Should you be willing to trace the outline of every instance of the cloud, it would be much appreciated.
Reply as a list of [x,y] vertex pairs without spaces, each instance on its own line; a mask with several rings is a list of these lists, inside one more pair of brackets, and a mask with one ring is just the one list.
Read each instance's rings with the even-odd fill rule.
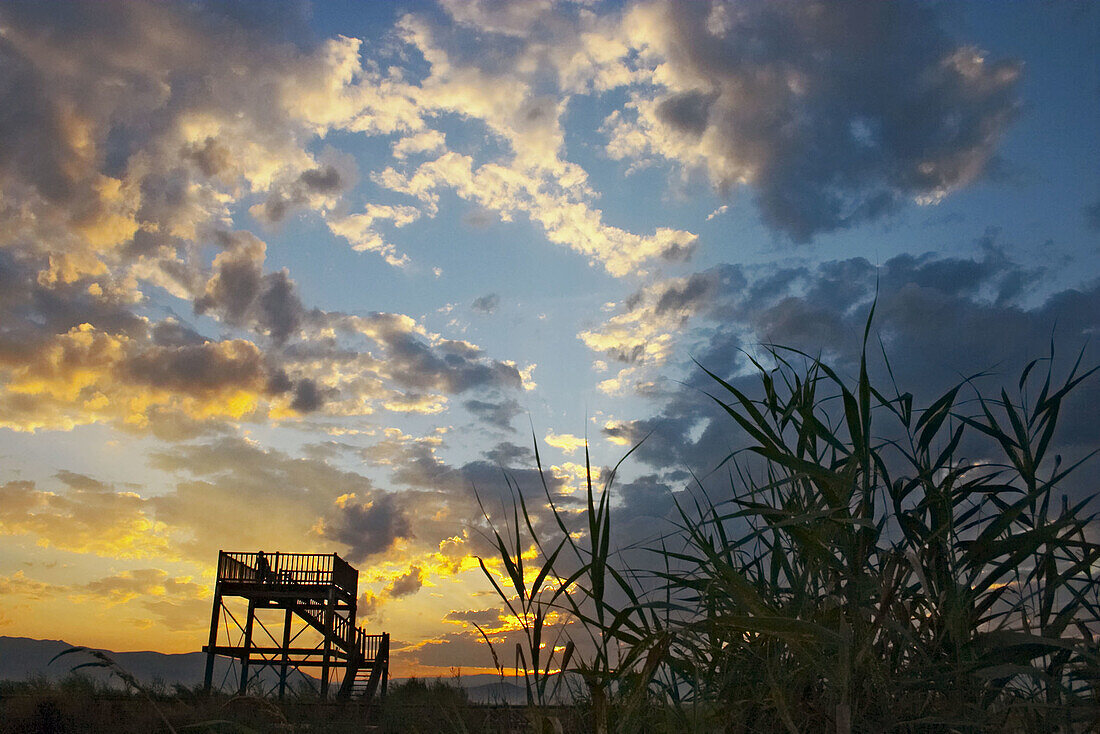
[[385,588],[385,594],[392,598],[401,598],[414,594],[422,588],[424,580],[424,576],[421,568],[413,565],[408,572],[397,577]]
[[63,591],[65,587],[51,584],[27,577],[23,571],[20,570],[9,576],[0,576],[0,593],[10,599],[16,596],[21,596],[36,600],[48,598]]
[[421,213],[416,207],[368,204],[363,212],[329,220],[328,225],[332,233],[348,241],[356,251],[378,252],[388,264],[397,267],[405,267],[411,262],[407,256],[398,252],[395,246],[387,242],[376,230],[375,222],[390,221],[396,227],[403,227],[417,220]]
[[[4,106],[3,135],[9,144],[0,160],[0,187],[35,211],[34,228],[63,227],[70,237],[44,239],[52,247],[111,262],[111,251],[141,232],[194,239],[206,223],[225,220],[227,202],[244,191],[265,195],[267,202],[259,211],[270,219],[279,219],[291,205],[328,209],[352,175],[340,168],[347,160],[320,160],[305,149],[304,142],[334,123],[365,127],[361,117],[370,100],[354,91],[358,42],[342,38],[315,44],[292,31],[303,18],[279,12],[263,18],[212,5],[152,5],[120,2],[90,5],[79,3],[48,9],[32,3],[8,3],[3,10]],[[338,113],[350,96],[360,96],[354,114]],[[315,98],[321,90],[330,94],[324,105]],[[110,88],[98,81],[110,77]]]
[[[391,167],[372,175],[372,180],[385,188],[417,198],[429,214],[437,212],[440,189],[448,189],[485,209],[497,212],[505,222],[522,213],[543,228],[551,242],[573,249],[619,277],[639,270],[642,264],[655,258],[680,260],[689,256],[697,243],[694,233],[659,226],[652,235],[641,235],[604,223],[603,213],[592,205],[596,195],[587,184],[587,172],[563,157],[565,138],[561,120],[570,96],[541,83],[556,62],[546,57],[544,41],[517,43],[514,36],[487,38],[492,53],[472,55],[452,26],[421,15],[405,15],[397,25],[403,41],[422,56],[430,69],[426,77],[402,91],[417,103],[421,115],[455,114],[484,122],[496,141],[508,147],[505,158],[483,162],[444,147],[445,140],[429,132],[419,131],[394,147],[400,158],[411,152],[437,154],[412,169],[401,170]],[[546,8],[538,8],[541,31],[573,48],[577,21],[561,22]],[[467,26],[476,17],[478,29],[497,28],[498,12],[486,17],[487,7],[469,8],[448,7],[454,21]]]
[[511,428],[513,418],[523,412],[522,406],[514,399],[508,398],[497,402],[482,400],[468,400],[463,403],[464,407],[472,413],[479,419],[492,426],[506,430]]
[[697,245],[697,236],[691,232],[658,226],[651,235],[641,235],[604,223],[602,211],[591,206],[586,201],[590,196],[587,187],[578,182],[569,184],[544,180],[545,172],[524,170],[515,164],[508,166],[492,163],[476,166],[472,157],[451,151],[434,160],[423,163],[412,172],[401,172],[391,167],[372,176],[375,182],[389,189],[415,197],[431,210],[437,208],[440,188],[450,188],[461,197],[500,214],[505,222],[520,213],[527,214],[531,220],[542,226],[550,242],[568,247],[589,259],[590,263],[601,265],[615,277],[645,273],[644,263],[656,259],[679,261],[689,258]]
[[[263,346],[243,339],[211,340],[173,319],[163,325],[136,314],[149,303],[148,286],[162,286],[173,297],[193,300],[197,312],[264,336],[277,348],[299,337],[307,315],[287,271],[263,272],[266,245],[250,233],[228,231],[231,208],[252,196],[265,200],[254,211],[269,222],[283,218],[292,207],[308,207],[327,214],[356,175],[352,158],[327,148],[315,156],[307,144],[334,124],[391,131],[408,127],[397,119],[367,121],[370,94],[352,91],[359,79],[358,42],[347,38],[318,43],[295,30],[304,18],[278,10],[253,15],[225,5],[69,4],[48,10],[33,3],[10,3],[0,9],[2,74],[4,152],[0,153],[0,222],[0,281],[5,285],[0,302],[0,395],[5,425],[24,431],[106,421],[167,437],[201,434],[212,419],[266,416],[271,403],[276,414],[319,409],[327,389],[285,371]],[[210,267],[201,249],[207,240],[221,249]],[[324,105],[305,90],[327,92]]]
[[38,544],[74,552],[112,558],[141,558],[160,557],[167,553],[170,545],[166,527],[156,521],[143,498],[130,491],[117,491],[96,482],[82,482],[80,475],[62,474],[59,478],[71,486],[68,490],[58,493],[38,489],[34,482],[15,481],[0,485],[0,531],[5,535],[32,535]]
[[508,441],[504,441],[483,453],[488,460],[505,467],[511,467],[515,466],[527,468],[534,465],[535,461],[533,451],[529,447],[517,445]]
[[207,588],[193,583],[189,577],[170,577],[164,570],[149,568],[125,571],[118,574],[93,580],[75,589],[78,594],[92,597],[108,604],[122,604],[138,597],[161,597],[179,599],[207,599]]
[[179,416],[185,425],[196,422],[194,430],[207,430],[197,424],[218,419],[236,419],[260,413],[274,396],[269,392],[270,372],[258,346],[246,340],[207,341],[176,346],[152,345],[144,339],[103,332],[86,323],[50,337],[39,334],[31,345],[23,345],[4,363],[0,361],[0,405],[5,406],[1,425],[17,430],[68,429],[87,423],[110,422],[136,430],[156,430],[170,412]]
[[997,146],[1018,110],[1017,91],[1021,68],[1017,62],[991,60],[978,48],[953,43],[940,27],[934,9],[918,3],[874,3],[762,2],[639,3],[624,13],[623,32],[640,54],[653,90],[635,89],[624,109],[613,112],[604,123],[611,157],[631,161],[668,160],[688,170],[703,169],[719,189],[750,185],[766,223],[797,241],[881,217],[908,199],[929,204],[980,178],[988,169]]
[[[244,548],[281,545],[286,538],[295,538],[295,547],[303,552],[328,552],[327,540],[330,530],[328,519],[342,514],[340,497],[357,497],[368,503],[378,492],[369,479],[359,474],[336,468],[322,459],[300,458],[238,438],[228,438],[216,442],[178,446],[154,452],[149,457],[150,465],[175,477],[173,491],[148,498],[148,503],[159,520],[180,534],[177,550],[190,558],[208,560],[231,537]],[[256,516],[259,512],[264,522],[240,524],[240,517]]]
[[[392,487],[410,523],[411,534],[416,539],[409,542],[422,549],[435,549],[451,542],[455,535],[455,528],[469,528],[469,535],[461,545],[461,556],[466,557],[473,554],[495,557],[496,550],[485,534],[482,507],[494,518],[509,518],[514,488],[523,494],[537,523],[549,522],[542,483],[544,478],[551,494],[567,506],[574,506],[565,476],[549,471],[541,478],[535,467],[530,450],[504,442],[486,452],[486,458],[451,464],[440,456],[441,452],[447,448],[442,434],[414,437],[393,429],[381,440],[361,451],[364,460],[389,471],[388,486]],[[353,522],[359,512],[349,505],[346,509],[350,510]]]
[[456,610],[448,612],[444,617],[444,621],[454,622],[462,624],[476,624],[484,628],[494,628],[499,627],[504,620],[501,609],[488,608],[487,609],[467,610]]
[[248,232],[224,233],[221,238],[225,250],[216,256],[213,263],[213,273],[206,284],[204,294],[195,300],[194,307],[197,314],[212,313],[231,325],[252,327],[271,336],[275,344],[283,344],[300,329],[303,317],[303,308],[295,287],[285,270],[264,274],[262,268],[266,253],[266,245]]
[[470,307],[476,312],[487,315],[493,313],[499,305],[500,301],[499,295],[495,293],[491,293],[475,298]]
[[82,585],[70,587],[70,596],[77,601],[91,600],[100,606],[129,605],[130,610],[136,606],[145,614],[152,614],[159,627],[172,631],[198,632],[204,629],[204,618],[209,606],[209,588],[193,582],[190,577],[173,577],[160,569],[147,568],[124,571],[115,575],[99,578]]
[[259,392],[267,382],[259,348],[243,339],[173,347],[151,347],[125,361],[123,368],[127,376],[139,383],[175,392],[201,394],[223,394],[228,390],[248,389]]
[[321,407],[323,403],[323,398],[319,389],[313,380],[307,378],[298,382],[294,391],[294,398],[290,405],[292,409],[300,413],[306,413],[314,411]]
[[[824,262],[812,267],[737,269],[738,277],[725,277],[731,266],[720,266],[698,275],[716,285],[700,292],[707,295],[685,301],[682,278],[644,288],[627,301],[626,315],[636,312],[654,317],[662,300],[692,304],[679,349],[749,392],[756,389],[748,354],[767,359],[756,344],[780,344],[822,357],[843,375],[853,376],[858,369],[863,329],[871,303],[877,297],[873,337],[881,339],[899,387],[914,393],[916,404],[921,406],[966,376],[993,369],[997,374],[978,384],[996,384],[999,379],[1014,380],[1025,361],[1047,355],[1052,335],[1067,362],[1084,346],[1086,363],[1096,355],[1088,336],[1100,327],[1094,302],[1100,302],[1100,285],[1094,282],[1036,299],[1042,274],[1013,262],[988,236],[973,257],[898,255],[877,268],[860,258]],[[611,439],[632,443],[652,433],[635,455],[648,464],[665,472],[684,467],[706,474],[744,438],[717,412],[702,391],[714,389],[711,380],[681,357],[685,385],[654,396],[660,408],[650,418],[610,423],[603,431]],[[1061,415],[1060,445],[1077,449],[1100,442],[1100,435],[1082,414],[1100,387],[1092,382],[1081,385],[1074,406]],[[890,380],[881,360],[872,359],[875,380]]]
[[583,331],[578,336],[586,346],[612,360],[627,364],[661,364],[668,358],[677,334],[688,321],[703,305],[709,303],[717,291],[734,289],[744,283],[744,277],[737,266],[724,266],[685,277],[665,280],[638,290],[627,299],[624,310],[611,318],[597,329]]
[[[398,539],[410,538],[412,534],[410,522],[394,496],[389,494],[382,494],[365,503],[350,503],[345,505],[337,520],[324,526],[323,533],[325,537],[342,543],[349,548],[347,559],[353,563],[361,563],[380,553],[389,550]],[[405,590],[411,582],[407,578],[405,583],[396,589],[396,596],[401,596],[416,590]],[[419,589],[420,577],[417,573],[416,582]]]
[[[58,486],[47,489],[25,480],[0,484],[0,535],[29,536],[37,545],[110,558],[180,560],[210,564],[229,539],[240,547],[281,547],[289,537],[299,552],[331,552],[333,542],[348,546],[346,557],[354,562],[391,549],[395,540],[414,537],[406,498],[378,490],[366,476],[334,467],[322,458],[298,458],[230,435],[213,442],[181,445],[152,452],[148,457],[149,466],[168,475],[155,492],[136,486],[117,487],[80,474],[62,471],[56,475]],[[115,586],[128,588],[149,581],[151,573],[115,580]],[[440,539],[454,535],[453,525],[445,535],[431,534],[424,542],[437,551]],[[84,593],[106,592],[108,587],[85,588]],[[260,522],[241,523],[243,517],[263,518]]]
[[402,138],[393,144],[393,153],[395,158],[404,159],[414,155],[432,154],[442,152],[446,148],[444,134],[436,130],[427,129]]
[[303,208],[317,211],[326,212],[336,208],[341,195],[354,181],[356,173],[354,159],[328,150],[324,157],[329,160],[314,168],[302,170],[295,179],[282,182],[272,187],[263,203],[255,205],[249,209],[250,213],[265,224],[277,224],[286,218],[293,210]]
[[578,448],[584,448],[587,444],[586,439],[570,434],[560,434],[548,433],[545,438],[547,444],[559,449],[568,455],[572,455]]

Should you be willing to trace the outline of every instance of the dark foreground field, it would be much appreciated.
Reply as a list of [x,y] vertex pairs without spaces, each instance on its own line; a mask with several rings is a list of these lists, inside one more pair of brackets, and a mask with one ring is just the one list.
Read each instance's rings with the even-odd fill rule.
[[[153,732],[226,733],[271,732],[404,732],[428,734],[454,732],[531,732],[531,719],[525,707],[470,703],[461,689],[442,682],[407,681],[392,687],[384,706],[331,703],[305,699],[281,702],[253,697],[223,696],[206,697],[188,689],[130,694],[75,676],[59,682],[38,681],[0,684],[0,734],[77,734],[107,732],[123,734],[149,734]],[[584,706],[545,708],[542,713],[561,723],[563,732],[586,731]]]

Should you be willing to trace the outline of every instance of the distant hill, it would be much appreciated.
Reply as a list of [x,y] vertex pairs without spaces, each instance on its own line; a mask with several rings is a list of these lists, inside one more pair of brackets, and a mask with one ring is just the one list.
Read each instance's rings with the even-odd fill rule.
[[[50,660],[73,645],[64,641],[0,636],[0,680],[20,681],[35,678],[59,680],[68,676],[74,666],[95,660],[87,654],[77,653],[65,656],[50,664]],[[105,652],[144,685],[161,684],[170,688],[177,684],[190,688],[202,685],[205,673],[206,655],[200,652],[169,654],[148,651],[138,652]],[[527,701],[522,681],[511,678],[503,680],[495,674],[476,674],[443,680],[466,689],[470,702],[500,704],[522,704]],[[117,679],[111,682],[111,674],[104,669],[89,667],[77,672],[94,680],[118,684]],[[217,684],[231,674],[229,661],[224,658],[216,658],[214,679]],[[274,670],[268,669],[264,678],[269,684],[277,681]],[[398,685],[406,679],[390,679],[390,685]]]
[[497,704],[509,704],[518,705],[526,703],[526,693],[523,685],[499,680],[499,676],[487,676],[493,679],[493,682],[472,685],[463,683],[469,700],[474,703]]
[[[83,652],[71,654],[49,663],[55,656],[74,646],[64,641],[0,636],[0,680],[20,681],[35,678],[58,680],[67,677],[75,666],[96,660]],[[124,669],[145,685],[162,684],[169,687],[179,684],[189,688],[204,684],[206,654],[201,652],[169,654],[148,651],[134,652],[119,652],[105,651]],[[105,668],[89,667],[76,671],[92,680],[120,684]],[[219,684],[230,672],[231,662],[223,657],[215,660],[214,682]],[[268,684],[278,680],[275,672],[269,669],[262,676]]]

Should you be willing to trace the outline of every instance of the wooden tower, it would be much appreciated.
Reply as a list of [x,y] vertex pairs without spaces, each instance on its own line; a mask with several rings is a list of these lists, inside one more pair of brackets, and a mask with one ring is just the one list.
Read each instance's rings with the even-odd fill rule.
[[[338,698],[385,696],[388,676],[389,634],[370,635],[355,625],[358,571],[336,554],[311,554],[220,551],[208,643],[206,647],[205,691],[209,692],[215,684],[213,679],[215,656],[228,656],[239,665],[239,679],[231,682],[243,694],[271,667],[277,674],[278,697],[284,697],[290,675],[296,671],[311,688],[319,680],[317,691],[323,699],[330,695],[330,682],[338,683]],[[226,601],[236,597],[237,616]],[[225,644],[218,644],[221,631]]]

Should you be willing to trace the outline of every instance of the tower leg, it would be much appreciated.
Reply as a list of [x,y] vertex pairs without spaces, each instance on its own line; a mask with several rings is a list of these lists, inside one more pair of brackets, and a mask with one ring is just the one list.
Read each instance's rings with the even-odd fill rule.
[[222,600],[220,589],[220,584],[216,583],[211,616],[211,622],[208,643],[208,648],[204,680],[204,692],[210,695],[212,687],[213,672],[215,659],[215,653]]
[[383,633],[383,638],[380,647],[380,654],[384,651],[381,683],[380,696],[383,701],[386,696],[388,680],[389,644],[389,633]]
[[330,671],[330,656],[331,642],[334,636],[334,604],[335,600],[334,591],[330,588],[327,596],[323,618],[324,638],[321,677],[321,685],[320,694],[322,699],[327,699],[328,694]]
[[284,700],[288,673],[288,649],[290,645],[290,636],[293,614],[291,609],[287,608],[285,612],[282,640],[282,660],[281,664],[278,696],[280,700]]
[[251,655],[252,639],[252,635],[255,612],[255,602],[251,598],[249,601],[244,635],[243,648],[243,653],[241,659],[241,674],[239,692],[240,695],[244,695],[247,690],[249,667],[249,660]]

